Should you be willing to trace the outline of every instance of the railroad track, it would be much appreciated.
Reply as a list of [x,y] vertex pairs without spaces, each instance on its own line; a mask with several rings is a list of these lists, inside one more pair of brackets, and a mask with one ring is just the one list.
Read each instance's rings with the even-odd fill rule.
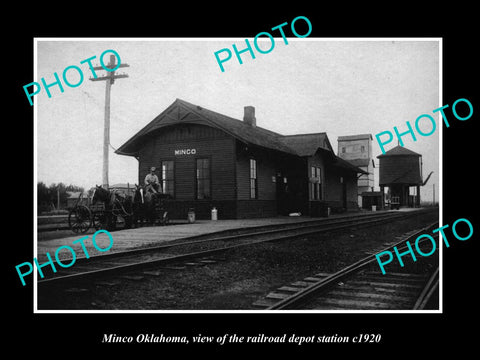
[[439,223],[433,223],[422,229],[411,231],[397,238],[395,242],[388,243],[386,248],[378,249],[368,252],[368,256],[345,268],[335,273],[319,273],[284,286],[270,293],[264,298],[256,301],[253,305],[256,309],[277,310],[424,310],[438,286],[438,266],[431,276],[425,273],[398,272],[388,272],[383,276],[376,263],[375,254],[391,249],[396,246],[399,251],[406,250],[405,241],[414,242],[418,235],[425,233],[436,227]]
[[[58,271],[54,274],[46,274],[46,278],[37,280],[38,286],[43,287],[51,285],[59,285],[63,286],[67,283],[72,284],[78,281],[88,280],[105,276],[124,274],[133,271],[164,267],[169,268],[181,267],[187,264],[205,264],[220,261],[218,255],[227,250],[264,242],[278,241],[302,237],[321,232],[334,231],[355,227],[372,226],[427,212],[430,210],[421,210],[412,212],[381,213],[372,215],[359,215],[346,218],[329,219],[318,221],[311,221],[281,226],[269,226],[244,233],[223,236],[219,235],[201,236],[183,241],[174,242],[159,246],[114,253],[98,256],[93,256],[88,259],[78,258],[75,264],[69,268],[56,267]],[[69,263],[69,259],[60,259],[65,263]]]

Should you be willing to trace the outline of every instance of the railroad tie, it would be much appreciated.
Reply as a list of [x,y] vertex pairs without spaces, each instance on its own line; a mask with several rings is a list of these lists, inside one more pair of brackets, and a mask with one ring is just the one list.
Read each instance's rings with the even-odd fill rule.
[[163,272],[158,270],[155,270],[151,271],[143,271],[143,274],[151,276],[159,276],[163,274]]
[[301,281],[297,281],[292,283],[291,282],[291,286],[307,287],[311,285],[311,281],[309,284],[309,282]]
[[329,273],[318,273],[314,276],[310,276],[305,278],[301,281],[297,281],[293,282],[289,285],[283,286],[269,293],[262,299],[255,301],[252,305],[259,308],[267,308],[273,305],[279,301],[283,300],[297,293],[305,288],[321,281],[330,275]]
[[288,292],[292,293],[296,293],[300,291],[303,287],[285,286],[283,286],[279,288],[278,287],[277,291]]
[[115,286],[120,284],[121,282],[118,280],[114,280],[110,281],[95,281],[95,285],[100,286]]
[[123,275],[119,277],[122,279],[131,280],[135,281],[139,281],[144,279],[144,276],[138,275]]
[[200,260],[200,263],[208,264],[212,264],[217,263],[217,261],[208,259],[204,259],[206,260]]
[[72,287],[74,288],[68,288],[64,289],[64,292],[71,293],[77,293],[88,292],[91,290],[83,288],[78,288]]
[[161,267],[161,269],[172,270],[182,270],[186,269],[186,266],[178,266],[172,265],[170,266],[165,266]]
[[273,305],[279,301],[275,299],[269,299],[263,298],[265,299],[260,299],[254,302],[252,305],[253,306],[257,308],[264,309],[269,307]]
[[275,299],[282,300],[290,296],[290,294],[281,293],[277,292],[271,292],[265,297],[268,299]]

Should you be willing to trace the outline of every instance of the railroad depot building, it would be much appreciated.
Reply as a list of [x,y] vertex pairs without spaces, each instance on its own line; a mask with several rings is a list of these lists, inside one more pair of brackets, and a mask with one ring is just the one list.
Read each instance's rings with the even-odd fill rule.
[[366,172],[335,155],[326,133],[303,134],[285,136],[257,126],[254,106],[245,106],[243,122],[177,98],[172,104],[118,149],[115,153],[138,158],[139,183],[143,184],[150,167],[155,166],[164,193],[169,194],[172,199],[165,202],[172,218],[186,218],[189,209],[193,208],[198,219],[209,219],[213,206],[218,210],[218,219],[234,219],[285,215],[294,212],[312,216],[325,216],[329,207],[333,213],[357,208],[357,176]]

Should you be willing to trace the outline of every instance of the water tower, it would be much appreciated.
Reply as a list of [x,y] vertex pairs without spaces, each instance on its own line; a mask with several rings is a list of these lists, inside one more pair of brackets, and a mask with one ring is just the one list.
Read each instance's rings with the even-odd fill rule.
[[[396,147],[377,157],[379,160],[379,185],[384,198],[383,202],[390,202],[392,207],[400,208],[400,206],[420,207],[420,187],[426,183],[431,174],[431,172],[424,183],[422,179],[422,155],[401,146]],[[388,187],[388,192],[385,199],[384,187]]]

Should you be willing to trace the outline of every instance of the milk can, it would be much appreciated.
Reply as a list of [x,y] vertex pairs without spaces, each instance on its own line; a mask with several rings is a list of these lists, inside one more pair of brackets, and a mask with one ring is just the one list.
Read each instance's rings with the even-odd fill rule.
[[188,212],[187,219],[188,219],[188,223],[194,223],[195,221],[195,213],[193,208],[190,208]]
[[216,208],[214,206],[211,211],[211,220],[217,220],[217,214],[218,212]]

